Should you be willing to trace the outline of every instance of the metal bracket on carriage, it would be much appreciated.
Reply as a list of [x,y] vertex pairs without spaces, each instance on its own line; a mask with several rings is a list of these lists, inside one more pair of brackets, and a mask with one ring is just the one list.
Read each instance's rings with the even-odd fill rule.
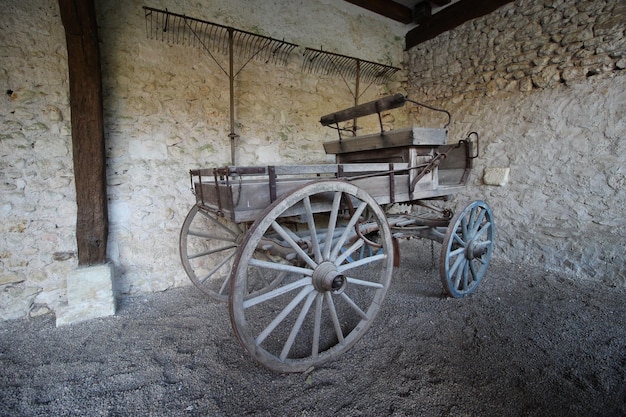
[[447,128],[451,121],[451,115],[447,110],[440,109],[412,100],[400,93],[397,93],[383,98],[365,103],[343,110],[326,115],[321,117],[320,122],[323,126],[334,128],[338,131],[340,142],[342,139],[341,130],[347,130],[340,127],[339,123],[351,120],[356,121],[360,117],[376,114],[378,115],[380,130],[380,135],[384,134],[384,130],[381,113],[385,111],[402,107],[408,102],[424,107],[431,110],[447,114],[448,120],[443,129]]
[[474,141],[472,140],[473,136],[476,140],[475,142],[476,144],[476,151],[474,155],[468,154],[468,159],[474,159],[478,158],[479,154],[479,136],[477,132],[470,132],[467,137],[466,139],[460,141],[460,144],[461,143],[465,142],[469,144],[474,143]]
[[[465,184],[472,166],[471,160],[478,158],[479,154],[479,136],[477,132],[472,132],[464,139],[460,140],[455,144],[441,146],[427,165],[410,168],[411,169],[422,169],[413,178],[409,186],[410,193],[413,193],[417,184],[424,176],[428,174],[443,161],[447,157],[449,152],[462,146],[465,145],[466,161],[466,167],[462,178],[461,183]],[[476,152],[471,154],[471,143],[476,143]],[[471,139],[476,138],[475,142]],[[444,148],[445,152],[441,152]]]
[[[414,176],[409,186],[410,193],[413,193],[418,182],[426,175],[432,172],[435,167],[439,166],[442,160],[447,157],[447,152],[435,152],[435,154],[426,166],[422,167],[421,171]],[[448,150],[452,148],[457,146],[453,145],[448,148]]]

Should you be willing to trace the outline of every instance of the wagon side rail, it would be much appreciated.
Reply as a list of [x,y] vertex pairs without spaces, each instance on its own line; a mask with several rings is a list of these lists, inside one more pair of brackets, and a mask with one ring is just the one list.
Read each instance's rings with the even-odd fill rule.
[[237,222],[254,221],[254,217],[283,194],[288,193],[309,182],[327,180],[337,180],[354,182],[376,196],[380,204],[384,204],[400,200],[407,201],[408,195],[400,190],[406,189],[408,182],[409,165],[405,163],[369,163],[365,164],[325,164],[288,166],[284,165],[270,166],[236,166],[191,170],[190,175],[191,188],[196,196],[197,203],[208,209]]

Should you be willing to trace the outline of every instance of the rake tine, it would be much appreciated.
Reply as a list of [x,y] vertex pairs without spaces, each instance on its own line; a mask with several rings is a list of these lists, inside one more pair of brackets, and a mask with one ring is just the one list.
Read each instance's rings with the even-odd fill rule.
[[183,15],[144,6],[146,33],[147,38],[160,40],[167,43],[202,48],[208,51],[215,50],[228,55],[230,48],[231,34],[233,42],[239,46],[237,50],[238,55],[247,61],[254,59],[281,64],[286,64],[289,56],[298,45],[268,37],[199,19],[194,18]]

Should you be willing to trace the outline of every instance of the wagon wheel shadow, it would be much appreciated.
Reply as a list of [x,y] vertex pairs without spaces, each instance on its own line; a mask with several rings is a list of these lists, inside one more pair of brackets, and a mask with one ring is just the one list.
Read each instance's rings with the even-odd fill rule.
[[431,240],[418,238],[403,240],[398,244],[399,258],[399,265],[394,269],[394,273],[392,277],[392,290],[398,291],[411,296],[415,296],[427,298],[443,299],[450,298],[442,287],[439,275],[439,256],[441,245]]

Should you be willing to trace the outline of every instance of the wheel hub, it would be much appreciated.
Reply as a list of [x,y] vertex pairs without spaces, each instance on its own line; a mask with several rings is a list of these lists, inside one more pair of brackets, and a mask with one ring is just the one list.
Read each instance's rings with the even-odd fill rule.
[[346,276],[338,271],[336,266],[331,262],[323,262],[317,266],[312,276],[313,286],[320,292],[332,291],[334,293],[338,294],[344,291],[347,284]]
[[484,255],[489,251],[487,246],[477,244],[475,241],[470,241],[466,247],[465,254],[466,259],[469,260],[482,257]]

